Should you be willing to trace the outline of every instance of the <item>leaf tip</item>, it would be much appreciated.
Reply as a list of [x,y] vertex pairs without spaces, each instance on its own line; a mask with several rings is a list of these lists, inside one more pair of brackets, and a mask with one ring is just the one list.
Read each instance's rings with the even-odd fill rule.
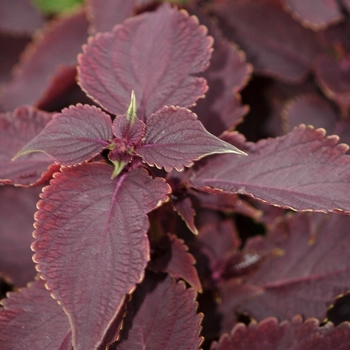
[[132,124],[134,123],[137,116],[136,113],[136,98],[134,90],[132,90],[131,95],[130,103],[126,113],[126,116],[127,118],[130,122]]

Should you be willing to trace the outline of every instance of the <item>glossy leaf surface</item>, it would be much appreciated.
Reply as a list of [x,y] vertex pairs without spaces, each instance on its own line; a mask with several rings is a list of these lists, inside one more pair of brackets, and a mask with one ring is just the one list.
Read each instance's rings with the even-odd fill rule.
[[31,152],[43,152],[52,157],[54,161],[63,165],[74,165],[90,159],[109,145],[108,141],[112,136],[112,124],[110,116],[93,106],[79,104],[79,105],[64,109],[61,114],[56,114],[50,122],[46,125],[45,129],[25,146],[16,156],[16,158]]
[[23,156],[19,161],[11,161],[15,154],[28,142],[39,134],[46,125],[52,119],[52,114],[38,110],[32,107],[25,106],[19,108],[12,112],[0,114],[0,183],[4,183],[22,185],[31,185],[50,177],[51,171],[47,169],[53,162],[52,158],[43,154],[30,154]]
[[21,349],[50,349],[70,350],[72,345],[70,327],[67,316],[62,309],[50,295],[49,291],[45,289],[43,281],[36,281],[29,284],[29,286],[20,290],[20,292],[10,292],[7,299],[2,300],[3,308],[0,309],[0,337],[1,349],[6,350]]
[[161,178],[151,179],[144,169],[136,169],[112,180],[111,175],[113,168],[109,165],[98,163],[91,163],[72,168],[63,168],[61,173],[56,173],[49,187],[45,188],[38,206],[39,210],[36,215],[35,241],[32,246],[35,253],[34,258],[41,276],[47,281],[47,285],[55,298],[59,300],[69,317],[73,332],[73,342],[75,349],[97,348],[106,332],[119,310],[127,293],[130,293],[143,277],[144,269],[149,259],[149,245],[146,233],[149,225],[146,213],[158,206],[167,199],[168,187]]
[[196,313],[197,303],[195,302],[196,292],[192,289],[186,289],[184,282],[175,283],[170,276],[162,280],[151,274],[152,278],[146,278],[140,286],[136,290],[128,307],[128,312],[125,321],[125,326],[121,333],[121,340],[118,344],[117,348],[121,350],[132,349],[198,349],[202,341],[199,335],[202,316]]
[[251,143],[241,143],[243,139],[234,133],[231,141],[236,140],[239,147],[248,153],[248,157],[241,157],[230,155],[219,155],[211,158],[209,162],[202,161],[203,165],[193,170],[193,175],[190,181],[196,188],[218,188],[224,191],[250,195],[274,205],[292,208],[296,210],[341,211],[350,211],[350,202],[346,189],[349,184],[350,176],[350,157],[344,153],[348,150],[348,145],[338,144],[338,136],[330,136],[326,137],[323,129],[315,130],[311,127],[302,125],[286,135],[278,138],[262,140],[255,144]]
[[243,154],[239,149],[221,140],[207,132],[195,114],[184,108],[174,107],[165,107],[148,118],[146,130],[142,146],[136,150],[146,163],[152,166],[162,167],[168,172],[174,168],[180,172],[186,167],[193,165],[193,161],[200,159],[211,154],[220,153],[230,153]]
[[265,319],[257,324],[253,323],[247,326],[241,323],[236,325],[233,329],[231,334],[226,334],[221,337],[219,343],[212,343],[211,350],[275,350],[279,349],[298,350],[316,349],[323,350],[327,350],[331,349],[338,350],[346,350],[350,345],[350,326],[346,323],[336,327],[329,323],[321,327],[317,319],[307,319],[304,323],[300,316],[296,316],[290,321],[285,321],[278,323],[277,319],[272,317]]
[[165,105],[178,105],[186,107],[194,104],[197,99],[203,95],[207,88],[205,79],[191,76],[204,70],[208,65],[211,54],[212,38],[206,36],[206,29],[198,25],[198,21],[184,12],[180,12],[171,8],[168,4],[164,4],[155,12],[142,14],[126,21],[111,32],[96,35],[84,48],[84,52],[79,58],[79,83],[86,92],[102,106],[110,112],[117,115],[124,113],[130,99],[131,90],[135,91],[138,108],[138,117],[144,121],[149,115],[157,111]]

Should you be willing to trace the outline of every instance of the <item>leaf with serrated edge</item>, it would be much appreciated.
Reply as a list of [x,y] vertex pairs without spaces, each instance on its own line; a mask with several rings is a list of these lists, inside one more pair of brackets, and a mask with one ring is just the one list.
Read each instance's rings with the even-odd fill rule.
[[1,273],[8,277],[18,287],[23,287],[27,283],[33,279],[36,273],[32,259],[32,253],[30,249],[30,245],[33,241],[32,235],[33,227],[33,217],[36,210],[36,204],[39,199],[40,187],[27,188],[23,188],[11,186],[0,186],[0,245],[0,269]]
[[267,318],[258,323],[254,322],[247,326],[241,323],[238,324],[233,328],[231,333],[222,335],[218,343],[216,342],[212,343],[210,350],[267,350],[278,349],[299,350],[304,349],[331,350],[347,350],[350,346],[350,326],[347,322],[337,327],[330,323],[325,324],[321,327],[318,320],[314,318],[310,318],[303,322],[302,317],[297,315],[290,321],[285,321],[278,323],[277,319],[273,317]]
[[125,113],[125,107],[130,100],[130,92],[134,89],[138,104],[138,117],[143,121],[152,113],[156,112],[165,105],[178,105],[186,107],[194,104],[198,98],[203,96],[207,88],[206,80],[192,75],[201,72],[208,66],[211,55],[212,38],[206,35],[207,31],[205,27],[198,25],[198,20],[194,17],[190,17],[185,11],[181,11],[171,8],[169,4],[164,4],[154,12],[148,12],[129,19],[114,28],[113,32],[98,34],[84,46],[84,53],[78,57],[79,65],[78,70],[79,84],[90,96],[111,113],[118,115]]
[[48,168],[53,162],[51,158],[43,154],[30,154],[22,157],[20,161],[15,162],[11,161],[12,157],[28,142],[39,134],[45,126],[51,120],[52,114],[47,112],[41,111],[29,106],[23,106],[11,112],[0,114],[0,161],[1,165],[0,170],[0,183],[13,184],[25,186],[29,185],[33,185],[40,182],[46,178],[52,176],[50,171],[46,172]]
[[202,315],[196,313],[197,305],[195,301],[196,297],[196,292],[192,289],[186,289],[185,284],[181,281],[176,284],[169,276],[162,281],[161,278],[153,274],[148,274],[142,283],[137,288],[128,307],[128,311],[125,319],[124,328],[121,333],[121,340],[118,344],[117,348],[121,350],[134,349],[198,349],[202,340],[199,334]]
[[[65,70],[76,65],[76,58],[87,38],[88,20],[87,22],[85,11],[80,11],[68,16],[62,16],[51,21],[39,32],[35,36],[35,40],[29,45],[23,53],[12,80],[3,86],[0,99],[2,108],[7,111],[25,104],[35,105],[37,106],[48,91],[54,92],[53,85]],[[61,87],[55,86],[55,90],[60,91]],[[70,83],[74,84],[74,78],[72,78]]]
[[16,158],[28,153],[35,152],[43,152],[49,155],[58,163],[65,165],[74,165],[88,160],[108,146],[108,140],[112,138],[112,122],[110,116],[94,106],[85,105],[77,104],[79,105],[63,109],[61,113],[54,115],[53,119],[46,126],[41,133],[28,143],[15,157]]
[[50,295],[49,291],[45,289],[43,281],[36,281],[29,284],[28,287],[22,289],[18,292],[12,292],[7,294],[7,298],[1,301],[4,307],[0,309],[0,342],[2,350],[25,349],[51,349],[70,350],[72,346],[71,339],[70,325],[67,316],[62,309]]
[[143,145],[136,149],[136,153],[140,155],[146,163],[152,166],[162,167],[168,172],[174,168],[180,172],[186,167],[192,166],[194,161],[209,155],[219,153],[225,153],[246,154],[237,148],[223,141],[206,131],[202,124],[194,113],[185,108],[169,106],[171,107],[165,107],[150,116],[147,120],[147,125]]
[[89,18],[90,18],[90,32],[93,33],[111,31],[116,24],[119,24],[129,17],[133,15],[135,5],[137,2],[137,0],[127,0],[129,1],[121,0],[87,0],[86,2],[87,6],[86,6]]
[[306,317],[314,316],[323,319],[326,315],[327,308],[334,300],[336,296],[348,290],[348,281],[350,277],[350,265],[348,257],[350,250],[350,237],[348,233],[350,219],[348,215],[313,213],[292,213],[268,231],[266,237],[256,237],[248,239],[245,245],[247,251],[254,250],[259,254],[276,249],[280,250],[283,254],[265,261],[255,273],[245,278],[245,284],[262,290],[258,295],[247,297],[238,304],[231,297],[236,294],[237,288],[231,288],[231,292],[226,293],[227,297],[223,296],[221,306],[224,314],[224,318],[229,317],[232,310],[245,311],[257,320],[273,315],[281,319],[291,318],[293,315],[301,313]]
[[73,334],[73,345],[76,350],[97,348],[106,332],[122,305],[125,295],[131,292],[142,279],[149,257],[149,242],[146,234],[149,226],[147,213],[166,201],[170,189],[163,179],[149,177],[145,169],[135,169],[111,180],[112,166],[101,163],[84,163],[74,168],[62,168],[62,173],[56,173],[49,187],[45,188],[39,201],[34,234],[35,240],[32,246],[37,269],[42,277],[47,281],[47,286],[69,316]]
[[[337,212],[342,211],[350,212],[350,199],[348,195],[350,180],[350,156],[345,155],[349,147],[344,144],[338,144],[338,137],[334,135],[326,137],[324,129],[314,129],[309,126],[302,125],[286,135],[278,138],[262,140],[255,144],[238,142],[236,145],[248,153],[249,157],[237,157],[230,155],[218,155],[205,162],[200,163],[197,169],[191,169],[190,182],[195,188],[215,188],[230,192],[249,195],[272,204],[297,210],[308,210]],[[233,139],[239,139],[242,135],[234,134]]]
[[177,279],[182,278],[200,293],[202,290],[201,283],[199,279],[197,271],[194,265],[196,261],[192,254],[188,252],[188,247],[183,240],[169,233],[160,238],[153,248],[156,252],[149,264],[148,268],[156,272],[162,271],[170,274],[173,278]]
[[317,54],[322,51],[319,42],[314,32],[303,27],[297,22],[282,8],[281,1],[277,0],[267,1],[245,0],[236,1],[226,0],[222,0],[219,2],[214,2],[212,6],[215,15],[219,18],[218,23],[224,25],[223,31],[227,38],[237,44],[246,53],[248,61],[253,64],[255,72],[263,74],[281,80],[286,80],[295,83],[299,82],[304,79],[313,67],[314,60]]
[[316,7],[313,0],[284,0],[284,8],[292,14],[293,18],[299,21],[306,27],[312,28],[314,30],[318,30],[326,27],[330,25],[341,21],[344,19],[344,15],[342,13],[340,5],[337,0],[319,0]]

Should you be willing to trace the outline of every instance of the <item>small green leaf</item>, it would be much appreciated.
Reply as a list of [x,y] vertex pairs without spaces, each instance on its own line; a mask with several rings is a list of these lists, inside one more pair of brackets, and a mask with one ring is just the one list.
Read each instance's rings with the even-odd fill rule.
[[113,179],[120,174],[126,164],[126,162],[124,161],[112,161],[113,165],[114,165],[114,169],[111,176],[111,179]]
[[65,13],[74,11],[77,7],[79,5],[83,3],[83,0],[58,0],[60,1],[54,0],[32,0],[33,5],[37,8],[42,12],[46,14],[52,14]]
[[136,111],[136,99],[134,90],[132,90],[131,94],[131,98],[129,106],[127,111],[126,114],[127,119],[129,120],[131,124],[134,124],[135,120],[137,116]]

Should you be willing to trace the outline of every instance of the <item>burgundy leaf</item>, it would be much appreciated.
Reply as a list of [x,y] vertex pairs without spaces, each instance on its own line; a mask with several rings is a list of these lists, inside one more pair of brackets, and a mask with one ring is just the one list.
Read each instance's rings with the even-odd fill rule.
[[345,350],[349,348],[350,344],[350,325],[345,323],[337,327],[330,323],[325,324],[321,327],[317,319],[311,318],[303,322],[301,316],[296,316],[290,321],[285,321],[278,323],[277,319],[272,317],[265,319],[258,323],[250,323],[248,327],[241,323],[237,324],[232,330],[231,334],[224,334],[220,339],[218,343],[214,342],[210,349],[213,350],[275,350],[279,349],[298,350],[306,350],[310,349],[325,350]]
[[12,70],[14,66],[18,63],[19,59],[21,53],[29,42],[31,40],[27,37],[20,37],[8,35],[4,35],[1,32],[0,39],[0,52],[7,53],[0,55],[0,83],[3,84],[7,82],[11,79],[12,75]]
[[149,115],[157,111],[165,105],[180,105],[186,107],[194,104],[197,99],[203,95],[207,88],[205,79],[191,76],[204,70],[208,65],[211,54],[212,37],[206,36],[206,29],[198,24],[198,20],[194,17],[189,17],[186,12],[172,9],[169,4],[164,4],[155,12],[146,13],[127,20],[121,25],[115,27],[113,32],[98,34],[84,47],[84,54],[80,55],[78,72],[80,85],[88,94],[110,112],[117,115],[124,113],[130,99],[130,93],[134,89],[138,103],[138,115],[141,120],[145,120]]
[[75,65],[69,66],[62,65],[58,67],[54,75],[49,78],[46,90],[45,90],[40,98],[36,102],[36,106],[41,109],[46,110],[53,110],[55,111],[63,108],[55,108],[55,103],[59,103],[60,100],[64,100],[65,105],[62,107],[69,106],[70,104],[76,104],[75,100],[71,103],[67,96],[71,97],[72,93],[71,93],[74,88],[78,88],[84,96],[86,101],[91,105],[91,100],[84,94],[78,86],[75,81],[77,73]]
[[350,8],[350,0],[341,0],[341,3],[349,12]]
[[52,114],[32,108],[34,107],[25,106],[19,108],[12,112],[0,114],[0,161],[1,165],[0,170],[0,183],[4,183],[20,185],[31,185],[45,181],[51,176],[52,172],[56,170],[57,166],[50,166],[53,162],[49,156],[42,154],[29,154],[24,156],[18,161],[12,161],[13,156],[28,142],[39,134],[48,122],[51,120]]
[[315,72],[318,83],[326,96],[333,100],[340,105],[340,107],[344,106],[349,109],[350,103],[349,93],[350,85],[350,55],[346,55],[346,56],[340,59],[336,59],[332,57],[326,55],[322,55],[317,59],[316,63]]
[[119,139],[134,145],[138,144],[142,137],[143,137],[146,126],[141,120],[137,119],[132,123],[127,119],[126,115],[119,115],[114,119],[112,129],[115,136]]
[[87,28],[88,24],[86,18],[85,13],[79,11],[78,13],[55,20],[48,25],[28,48],[22,56],[23,58],[16,70],[13,80],[4,86],[1,96],[1,101],[2,109],[6,111],[12,110],[24,104],[29,104],[33,105],[37,104],[48,89],[52,89],[50,82],[56,83],[54,77],[63,73],[62,66],[69,67],[76,65],[76,57],[87,38]]
[[173,280],[169,277],[162,281],[155,276],[149,275],[137,289],[133,295],[129,305],[124,327],[121,333],[121,339],[117,346],[118,350],[135,349],[199,349],[202,340],[199,334],[202,315],[196,313],[197,303],[195,302],[196,296],[196,292],[192,289],[187,289],[182,281],[175,284]]
[[269,76],[293,82],[300,82],[310,71],[315,57],[320,50],[319,45],[315,37],[315,33],[303,27],[291,18],[291,16],[284,11],[279,0],[238,0],[236,1],[225,0],[217,2],[213,9],[215,14],[220,17],[220,25],[225,26],[224,33],[228,38],[236,43],[244,50],[247,55],[248,61],[252,63],[256,72]]
[[112,322],[107,332],[106,333],[104,338],[100,345],[99,344],[98,350],[101,350],[112,349],[112,346],[110,349],[109,346],[113,343],[115,344],[115,340],[119,339],[119,335],[122,327],[123,327],[123,321],[125,317],[128,303],[131,299],[132,296],[133,295],[129,294],[125,296],[124,302],[119,311],[117,315]]
[[119,177],[111,179],[113,169],[110,165],[99,163],[85,163],[74,168],[62,168],[62,173],[56,173],[49,186],[44,189],[35,218],[36,222],[35,241],[32,246],[37,269],[45,280],[54,297],[59,301],[69,316],[73,333],[73,342],[75,350],[98,347],[111,323],[120,309],[126,294],[131,292],[142,279],[149,256],[149,245],[146,233],[149,225],[146,213],[160,205],[167,199],[168,186],[161,178],[151,179],[145,169],[136,169]]
[[340,119],[332,103],[319,95],[314,93],[310,93],[301,95],[288,103],[286,105],[282,112],[283,118],[286,122],[289,131],[293,129],[293,127],[297,126],[302,123],[309,124],[317,128],[322,127],[330,134],[334,133],[340,137],[340,141],[350,145],[350,123],[346,116],[347,110],[346,108],[341,110],[341,112],[345,112],[340,115],[345,117]]
[[0,189],[0,254],[0,271],[12,281],[17,287],[21,287],[25,286],[27,282],[32,281],[36,273],[32,259],[32,252],[29,247],[33,240],[32,234],[34,218],[33,217],[36,210],[36,204],[39,199],[40,188],[16,188],[12,186],[2,186]]
[[[246,301],[258,296],[264,292],[264,289],[260,287],[246,283],[244,283],[244,278],[235,278],[223,282],[219,285],[220,289],[220,300],[221,302],[218,306],[219,311],[221,316],[221,334],[225,332],[230,332],[233,326],[238,323],[237,316],[239,314],[237,309],[239,305],[244,305]],[[246,312],[245,315],[250,316]]]
[[289,102],[285,107],[283,114],[287,121],[289,131],[302,123],[311,125],[316,128],[324,128],[329,133],[333,133],[335,130],[335,126],[338,118],[335,110],[328,100],[315,93],[310,93],[301,95]]
[[13,34],[20,35],[29,35],[43,26],[44,22],[44,18],[40,14],[33,6],[30,0],[0,0],[0,30]]
[[216,224],[212,223],[204,225],[200,229],[198,238],[200,242],[203,246],[203,250],[211,259],[215,263],[226,255],[231,253],[233,251],[237,251],[241,243],[235,226],[231,219],[226,219]]
[[347,193],[350,177],[350,157],[344,154],[348,149],[348,145],[338,144],[338,137],[333,135],[326,137],[323,129],[315,129],[301,125],[287,135],[273,139],[262,140],[255,144],[251,143],[243,143],[242,136],[235,133],[226,134],[228,140],[232,136],[231,141],[239,141],[236,145],[248,153],[248,157],[239,157],[231,155],[217,155],[199,163],[198,169],[191,169],[192,175],[190,180],[194,187],[202,189],[208,188],[217,188],[229,192],[250,195],[274,205],[300,210],[333,211],[337,212],[342,211],[350,212],[350,202]]
[[61,113],[55,114],[53,118],[45,127],[42,132],[28,143],[17,153],[16,158],[20,157],[28,153],[37,152],[43,152],[52,157],[54,161],[63,165],[74,165],[88,160],[97,154],[109,145],[108,140],[112,138],[112,124],[110,116],[103,112],[98,107],[86,105],[77,104],[79,105],[63,109]]
[[[254,318],[261,320],[266,317],[273,315],[282,319],[290,318],[301,312],[306,317],[316,317],[322,319],[326,316],[327,307],[332,304],[336,296],[347,291],[350,274],[350,266],[348,257],[350,250],[350,240],[347,227],[350,223],[349,216],[334,214],[325,215],[319,213],[307,214],[303,213],[289,216],[286,220],[281,222],[267,235],[267,239],[259,238],[250,239],[246,245],[246,249],[253,249],[263,251],[276,248],[285,253],[278,257],[265,261],[257,272],[246,280],[247,284],[261,288],[262,292],[254,298],[249,298],[232,308],[248,311]],[[225,310],[225,300],[222,308]]]
[[87,0],[87,7],[89,18],[91,22],[90,31],[94,33],[99,32],[103,32],[112,31],[113,27],[117,24],[121,23],[133,14],[134,7],[138,0],[127,0],[129,1],[121,0]]
[[318,1],[316,7],[313,0],[282,0],[285,4],[285,8],[292,13],[293,17],[301,22],[305,27],[309,27],[315,30],[319,30],[344,19],[344,15],[342,14],[341,9],[337,0],[324,0]]
[[248,112],[248,106],[242,106],[239,91],[243,89],[247,83],[252,72],[252,65],[246,62],[245,54],[239,50],[237,46],[224,39],[216,24],[206,16],[198,13],[200,22],[208,27],[210,35],[214,36],[214,49],[209,68],[203,73],[203,77],[207,79],[209,89],[206,95],[205,99],[200,99],[192,110],[197,114],[200,120],[208,131],[215,135],[219,135],[224,131],[239,123],[244,115]]
[[171,234],[167,234],[158,241],[153,249],[155,251],[149,264],[147,267],[156,272],[163,271],[161,272],[166,272],[176,279],[182,278],[200,293],[202,290],[201,284],[196,269],[194,265],[196,262],[193,256],[188,252],[188,248],[184,243],[184,241]]
[[50,295],[49,291],[45,289],[43,281],[36,281],[29,284],[27,288],[20,289],[20,292],[14,292],[8,293],[7,298],[2,300],[3,308],[0,308],[0,342],[2,350],[25,349],[50,349],[71,350],[72,347],[70,325],[67,316],[59,305]]
[[136,149],[136,153],[140,155],[146,163],[152,166],[162,167],[168,172],[174,168],[178,171],[182,171],[185,166],[189,167],[193,165],[193,161],[198,160],[208,155],[218,153],[228,153],[245,154],[237,148],[219,139],[205,130],[205,129],[195,114],[185,108],[169,106],[171,107],[164,107],[158,112],[153,114],[148,118],[145,136],[142,147]]
[[186,198],[174,199],[172,201],[174,209],[175,209],[184,221],[189,229],[189,230],[195,234],[198,234],[198,231],[196,227],[194,218],[196,214],[196,213],[193,207],[191,199],[188,197],[184,197]]
[[255,208],[250,204],[235,194],[227,193],[215,193],[215,194],[204,192],[200,192],[189,188],[189,194],[193,201],[201,207],[216,210],[232,213],[232,212],[237,213],[251,217],[255,219],[259,219],[262,215],[262,211]]

